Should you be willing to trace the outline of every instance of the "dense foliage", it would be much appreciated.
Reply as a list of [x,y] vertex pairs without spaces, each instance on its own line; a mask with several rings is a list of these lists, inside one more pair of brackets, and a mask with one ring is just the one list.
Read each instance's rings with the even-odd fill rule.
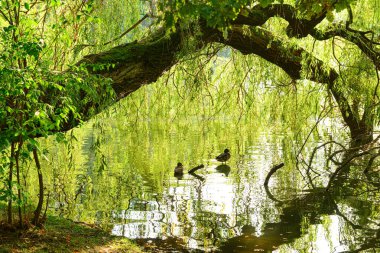
[[[26,206],[26,195],[22,190],[20,164],[31,159],[32,152],[38,171],[40,189],[38,206],[33,221],[35,225],[39,224],[44,193],[42,174],[38,157],[38,153],[41,149],[35,139],[39,137],[46,137],[55,133],[60,133],[65,125],[75,125],[99,111],[99,106],[105,107],[113,97],[113,91],[108,80],[88,73],[89,66],[72,66],[61,72],[62,67],[68,63],[62,57],[70,51],[64,52],[58,57],[57,52],[58,48],[62,48],[62,44],[57,43],[65,25],[70,24],[75,28],[76,24],[82,22],[82,15],[89,15],[92,3],[77,5],[76,13],[70,13],[65,9],[73,6],[56,1],[43,3],[36,1],[28,2],[20,1],[2,2],[1,4],[1,12],[4,24],[1,30],[0,39],[0,126],[2,126],[0,137],[1,160],[0,175],[3,186],[0,192],[0,200],[8,202],[8,222],[12,224],[12,201],[15,201],[19,209],[19,216],[20,226],[24,225],[22,221],[21,206]],[[49,22],[50,15],[64,14],[59,22],[53,23]],[[93,64],[90,68],[97,69],[103,69],[110,66]],[[64,140],[64,134],[56,135],[60,141]],[[55,35],[55,40],[50,41],[49,37]],[[76,42],[66,38],[65,42]]]
[[158,1],[158,8],[160,12],[160,18],[170,27],[174,27],[179,22],[191,23],[195,20],[201,19],[206,20],[208,25],[212,27],[223,28],[229,27],[238,16],[240,14],[249,14],[243,10],[249,11],[252,7],[260,5],[263,8],[267,8],[274,4],[295,4],[295,11],[297,11],[293,14],[299,18],[311,19],[323,12],[327,12],[327,15],[332,22],[334,18],[334,12],[340,12],[350,7],[350,5],[358,1],[356,0],[342,0],[338,1],[334,0],[319,0],[309,1],[305,0],[297,1],[271,0],[261,0],[257,1],[245,0],[200,1],[190,1],[192,2],[177,0],[171,1]]

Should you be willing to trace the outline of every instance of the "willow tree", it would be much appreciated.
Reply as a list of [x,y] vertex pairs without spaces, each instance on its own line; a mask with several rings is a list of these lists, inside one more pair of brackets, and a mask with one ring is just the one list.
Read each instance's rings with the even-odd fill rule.
[[[317,0],[313,1],[299,0],[255,0],[187,1],[177,0],[127,1],[130,5],[143,6],[144,13],[131,24],[122,24],[122,12],[110,13],[105,23],[109,26],[118,26],[121,33],[116,39],[98,41],[99,34],[103,32],[96,29],[96,17],[93,10],[106,11],[105,5],[115,4],[119,9],[125,6],[117,1],[89,0],[66,1],[10,0],[0,2],[0,23],[2,27],[0,39],[0,148],[2,155],[0,162],[0,176],[8,174],[8,209],[11,213],[13,195],[12,174],[19,176],[19,158],[25,148],[33,154],[38,169],[40,186],[40,197],[43,198],[43,181],[38,160],[37,147],[34,138],[68,130],[89,119],[108,105],[127,96],[144,85],[152,83],[174,66],[186,55],[209,54],[215,53],[203,49],[214,45],[230,47],[244,55],[255,55],[279,67],[293,80],[295,85],[302,85],[304,80],[325,85],[326,96],[332,96],[345,125],[349,128],[352,139],[362,143],[372,140],[373,129],[378,122],[380,46],[379,0]],[[146,35],[133,41],[108,48],[141,26],[145,27]],[[136,18],[137,8],[126,8],[125,19]],[[35,218],[35,225],[40,217],[43,199],[39,200]],[[73,56],[78,53],[83,56],[78,62]],[[93,47],[94,37],[95,42],[105,47]],[[98,76],[107,78],[107,82],[99,80]],[[109,99],[112,92],[117,99]]]
[[[182,52],[195,52],[210,44],[217,43],[232,47],[244,54],[254,54],[280,67],[294,80],[309,80],[313,82],[326,84],[326,92],[332,95],[344,122],[349,129],[352,139],[362,141],[372,140],[373,127],[377,122],[378,100],[378,72],[380,65],[378,7],[379,1],[329,0],[307,1],[258,1],[243,1],[226,1],[206,2],[160,1],[156,2],[155,12],[151,13],[152,21],[159,24],[158,28],[143,40],[118,46],[104,52],[85,56],[81,63],[112,64],[112,68],[94,72],[113,79],[112,86],[120,100],[143,85],[156,81],[162,74],[177,63]],[[331,53],[318,51],[316,47],[308,49],[303,46],[309,41],[323,45],[322,49]],[[273,19],[279,20],[275,30],[271,24]]]
[[[176,64],[181,57],[187,53],[194,53],[211,44],[220,44],[234,48],[244,54],[254,54],[276,65],[285,71],[290,78],[296,81],[308,80],[326,85],[327,94],[332,94],[344,122],[349,129],[352,139],[363,141],[371,140],[374,126],[377,122],[378,99],[378,71],[380,66],[379,35],[379,1],[353,0],[280,1],[268,0],[250,1],[246,0],[230,1],[153,1],[149,2],[150,11],[138,22],[124,33],[126,33],[140,25],[144,19],[149,19],[150,33],[140,40],[120,45],[105,51],[85,56],[78,64],[88,64],[90,72],[112,79],[112,88],[116,94],[116,101],[135,91],[142,86],[156,81],[162,74]],[[85,89],[73,95],[75,101],[82,101],[75,115],[81,115],[80,120],[86,120],[95,114],[103,104],[89,99]],[[10,8],[6,2],[2,2],[1,18],[10,28],[18,18],[12,20]],[[59,122],[56,131],[68,130],[81,122],[74,117]],[[89,9],[103,3],[95,1],[82,1],[79,5],[84,10],[79,14],[86,15]],[[33,7],[26,1],[16,1],[16,6],[24,6],[28,12]],[[4,114],[0,123],[2,132],[9,127]],[[311,41],[321,46],[308,48],[304,45]],[[43,101],[54,100],[58,95],[54,92],[54,97],[44,96]],[[275,29],[272,24],[274,20],[278,20]],[[322,47],[322,52],[316,49]],[[327,55],[324,51],[332,52]]]

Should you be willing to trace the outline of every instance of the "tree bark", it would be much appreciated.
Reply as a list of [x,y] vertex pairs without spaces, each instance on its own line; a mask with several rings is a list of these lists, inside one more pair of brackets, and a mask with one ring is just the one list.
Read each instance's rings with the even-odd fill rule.
[[39,160],[36,148],[33,149],[33,154],[37,169],[39,186],[39,198],[38,203],[36,209],[34,213],[34,217],[32,221],[32,224],[36,226],[40,226],[39,221],[42,210],[43,203],[44,197],[44,192],[43,177]]
[[[283,69],[294,80],[305,79],[320,83],[325,83],[336,101],[340,110],[343,119],[349,128],[352,139],[363,141],[372,140],[372,125],[356,117],[348,100],[336,83],[339,75],[335,70],[302,48],[288,45],[268,31],[259,27],[243,28],[242,24],[259,25],[272,16],[280,15],[290,22],[289,26],[293,27],[297,24],[304,23],[298,30],[300,36],[305,36],[305,33],[315,33],[314,27],[321,21],[325,14],[323,13],[312,22],[292,18],[293,9],[288,6],[280,11],[279,6],[268,8],[257,8],[246,17],[241,15],[234,21],[235,25],[230,29],[226,37],[217,29],[207,27],[204,22],[200,22],[203,35],[197,38],[200,44],[215,43],[222,43],[238,50],[243,54],[255,54]],[[104,53],[86,56],[80,63],[114,64],[115,67],[108,71],[94,72],[110,78],[114,81],[113,87],[117,95],[117,99],[123,98],[143,85],[156,81],[162,74],[176,63],[175,55],[184,47],[181,38],[183,32],[179,29],[169,36],[163,35],[161,31],[152,37],[154,38],[147,42],[131,43],[116,47]],[[303,66],[308,66],[308,72],[306,76],[301,76]]]
[[[232,28],[226,38],[218,31],[205,28],[204,33],[214,35],[209,37],[211,41],[218,42],[228,45],[238,50],[244,54],[254,54],[282,68],[291,78],[296,80],[304,78],[315,82],[327,84],[327,88],[334,98],[338,106],[344,121],[349,128],[352,139],[359,144],[371,141],[372,139],[373,126],[371,122],[367,122],[364,118],[361,120],[356,117],[348,100],[341,90],[337,85],[338,73],[323,62],[302,48],[289,46],[284,43],[269,32],[261,28],[253,28],[247,33],[242,27],[238,26]],[[309,71],[306,76],[301,76],[303,65],[307,66]]]
[[12,208],[13,188],[12,184],[13,176],[14,155],[15,151],[15,144],[13,141],[11,144],[11,152],[10,157],[9,172],[8,183],[9,195],[11,195],[7,197],[9,197],[7,210],[8,222],[9,225],[12,225],[13,220],[12,217]]
[[[18,143],[18,147],[15,156],[16,168],[16,172],[18,187],[17,191],[18,193],[18,197],[19,203],[21,203],[21,187],[20,174],[19,157],[20,153],[23,143],[21,136]],[[19,204],[18,209],[19,222],[19,226],[21,229],[23,225],[23,221],[22,214],[21,205]]]
[[167,70],[171,68],[176,62],[176,54],[183,48],[181,35],[182,31],[178,30],[166,36],[164,29],[154,33],[149,40],[145,40],[138,42],[129,43],[115,47],[105,52],[98,54],[92,54],[84,57],[78,64],[86,63],[87,64],[110,64],[114,66],[106,70],[97,71],[93,71],[94,74],[99,74],[113,80],[112,86],[116,94],[118,100],[126,96],[135,91],[144,85],[154,82]]

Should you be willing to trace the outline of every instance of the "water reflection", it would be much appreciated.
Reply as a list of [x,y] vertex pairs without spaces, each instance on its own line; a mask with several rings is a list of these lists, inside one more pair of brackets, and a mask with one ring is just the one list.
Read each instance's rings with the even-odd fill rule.
[[190,175],[197,179],[201,181],[204,181],[206,179],[204,177],[200,176],[194,172],[192,172],[188,174]]
[[217,172],[223,173],[227,178],[231,170],[230,166],[226,165],[227,164],[224,164],[220,165],[215,168]]
[[[250,132],[245,139],[235,133],[235,127],[224,130],[209,124],[207,131],[200,134],[200,129],[179,127],[167,131],[153,130],[147,134],[140,134],[124,127],[110,129],[111,136],[101,132],[106,143],[102,154],[96,154],[88,147],[97,142],[92,132],[85,132],[83,154],[77,163],[84,169],[67,181],[73,188],[71,211],[64,214],[77,220],[94,221],[100,224],[111,224],[113,234],[134,239],[149,251],[177,252],[195,251],[250,252],[254,251],[301,252],[337,252],[379,247],[379,237],[380,211],[378,182],[369,189],[365,181],[379,182],[378,173],[356,174],[353,180],[342,179],[345,188],[333,187],[328,194],[319,185],[327,184],[324,178],[313,187],[306,184],[306,179],[292,166],[289,157],[293,143],[291,139],[268,132]],[[197,169],[194,173],[185,173],[181,175],[173,175],[173,164],[180,160],[187,164],[205,164],[204,168]],[[231,157],[225,165],[215,161],[216,154],[225,146],[231,147]],[[280,169],[271,179],[267,188],[263,185],[267,174],[272,166],[284,161],[286,166]],[[327,169],[324,156],[328,156],[333,150],[324,154],[321,150],[314,165],[322,171]],[[98,168],[102,155],[108,157],[108,168],[99,173]],[[71,174],[61,169],[54,177]],[[64,196],[68,196],[70,189],[66,188]],[[185,139],[188,146],[182,145]]]
[[185,244],[190,248],[201,249],[213,249],[217,244],[221,238],[228,238],[236,225],[236,212],[234,205],[236,189],[232,180],[226,177],[231,169],[228,165],[222,165],[219,169],[222,168],[222,173],[218,173],[218,167],[214,166],[205,168],[202,174],[184,174],[180,181],[176,178],[169,178],[169,185],[161,196],[154,201],[144,201],[148,203],[144,209],[136,209],[142,205],[136,205],[143,200],[135,199],[128,209],[116,214],[116,217],[124,220],[125,224],[116,224],[111,232],[116,235],[125,236],[129,238],[159,238],[180,237]]
[[[281,236],[276,226],[267,224],[262,231],[262,216],[271,213],[270,208],[264,206],[262,201],[265,196],[261,191],[249,183],[250,179],[244,176],[253,176],[254,172],[250,170],[250,166],[241,166],[232,171],[228,164],[218,165],[212,165],[199,172],[203,174],[185,174],[180,180],[170,177],[168,187],[163,190],[162,196],[149,206],[155,210],[138,210],[132,204],[128,210],[121,211],[118,217],[124,219],[124,224],[116,224],[112,230],[113,234],[130,238],[139,238],[141,243],[142,238],[149,239],[144,242],[157,243],[151,239],[181,238],[186,248],[201,250],[214,250],[221,249],[227,252],[233,252],[235,248],[240,249],[267,249],[292,241],[289,236],[295,238],[300,236],[300,226],[298,220],[288,220],[288,225],[281,224],[281,228],[286,236]],[[265,245],[259,244],[260,238],[256,234],[261,234],[267,241]],[[283,241],[279,239],[287,236]],[[135,200],[137,203],[142,200]]]

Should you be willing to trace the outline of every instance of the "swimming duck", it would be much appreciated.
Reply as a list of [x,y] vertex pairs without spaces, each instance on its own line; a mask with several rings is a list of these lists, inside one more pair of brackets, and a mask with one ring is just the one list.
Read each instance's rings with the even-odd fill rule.
[[227,148],[226,150],[225,148],[224,153],[221,154],[216,157],[215,159],[220,162],[227,162],[225,161],[229,160],[230,156],[231,156],[229,152],[230,152]]
[[174,170],[174,174],[176,175],[180,175],[183,174],[183,168],[184,170],[182,163],[178,162],[180,163],[177,163],[177,165]]

